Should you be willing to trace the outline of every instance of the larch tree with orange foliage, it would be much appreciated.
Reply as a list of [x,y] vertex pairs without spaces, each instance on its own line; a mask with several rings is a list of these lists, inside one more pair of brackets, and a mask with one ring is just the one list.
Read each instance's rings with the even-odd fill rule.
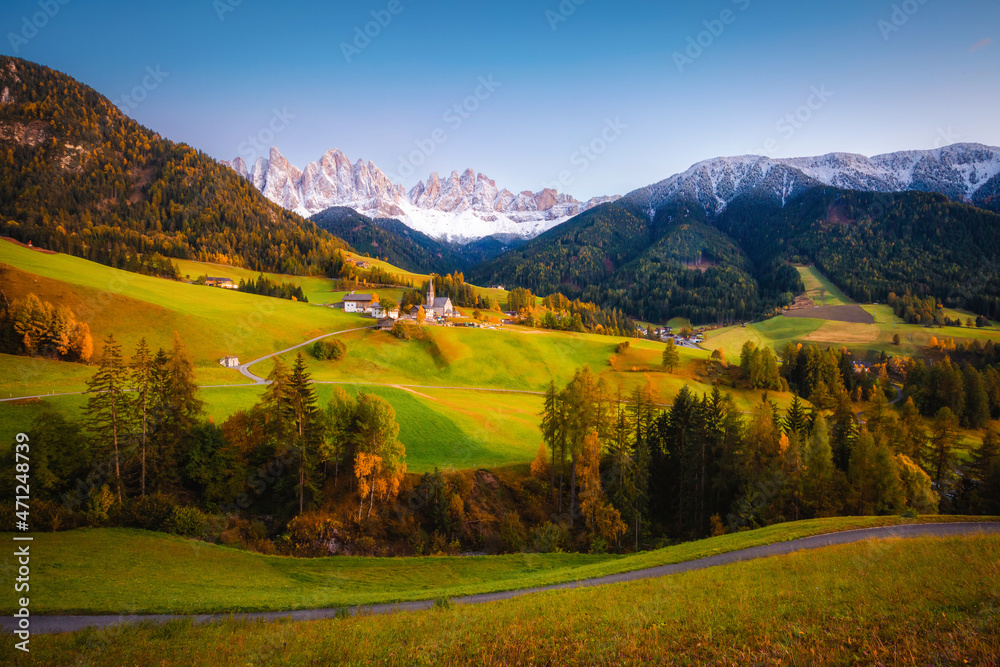
[[614,543],[628,528],[622,520],[619,512],[607,501],[602,487],[600,473],[601,445],[597,432],[593,432],[585,437],[579,463],[580,491],[580,510],[588,528],[594,535],[594,542]]
[[354,470],[358,483],[359,507],[359,523],[366,501],[368,505],[367,516],[370,516],[376,502],[383,504],[392,500],[397,496],[406,469],[404,445],[398,440],[399,428],[394,408],[384,399],[373,394],[362,393],[358,398],[355,410],[355,445]]

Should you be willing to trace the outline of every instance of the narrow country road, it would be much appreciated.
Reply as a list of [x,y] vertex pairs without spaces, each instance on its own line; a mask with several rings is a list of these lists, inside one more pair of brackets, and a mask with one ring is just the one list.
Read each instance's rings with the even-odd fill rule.
[[378,325],[370,325],[363,327],[359,327],[330,333],[322,335],[293,346],[240,365],[237,369],[240,373],[257,384],[266,384],[267,380],[256,375],[249,371],[249,367],[270,358],[281,355],[316,342],[328,337],[360,330],[373,328]]
[[[465,596],[450,599],[454,604],[477,604],[504,600],[539,592],[599,586],[666,576],[685,572],[796,552],[875,539],[890,539],[924,537],[940,537],[1000,533],[1000,522],[971,522],[961,523],[914,524],[853,530],[819,535],[723,553],[695,560],[576,581],[524,589]],[[164,623],[177,620],[190,619],[199,624],[233,618],[240,620],[271,620],[286,619],[304,621],[332,618],[343,612],[343,607],[279,612],[184,615],[143,615],[31,616],[31,633],[38,634],[72,632],[88,627],[100,628],[138,622]],[[436,604],[434,600],[416,601],[349,607],[350,614],[383,614],[431,609]],[[0,627],[5,632],[13,632],[16,619],[10,616],[0,617]]]

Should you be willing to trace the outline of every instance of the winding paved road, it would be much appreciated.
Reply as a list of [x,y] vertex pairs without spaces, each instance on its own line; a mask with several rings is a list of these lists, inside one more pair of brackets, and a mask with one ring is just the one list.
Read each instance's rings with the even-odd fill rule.
[[[959,536],[986,533],[1000,533],[1000,522],[914,524],[853,530],[819,535],[723,553],[695,560],[576,581],[531,588],[466,596],[450,599],[454,604],[478,604],[509,599],[538,592],[599,586],[664,576],[800,551],[876,539]],[[240,620],[269,620],[288,619],[302,621],[332,618],[343,613],[343,607],[281,612],[185,615],[103,615],[81,616],[31,616],[31,631],[34,635],[77,631],[86,627],[106,627],[138,622],[164,623],[188,618],[199,624],[233,618]],[[349,607],[350,614],[383,614],[431,609],[436,604],[433,600],[417,601]],[[7,633],[13,632],[16,620],[10,616],[0,617],[0,628]]]
[[249,371],[249,367],[270,358],[281,355],[316,342],[328,337],[360,330],[373,328],[378,325],[370,325],[363,327],[359,327],[330,333],[322,335],[285,349],[267,355],[252,361],[240,365],[237,369],[240,373],[257,384],[266,384],[267,380],[256,375]]

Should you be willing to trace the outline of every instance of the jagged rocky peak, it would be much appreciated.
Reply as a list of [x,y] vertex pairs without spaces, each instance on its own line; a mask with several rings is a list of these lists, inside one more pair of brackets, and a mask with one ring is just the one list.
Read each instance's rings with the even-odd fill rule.
[[335,206],[346,206],[372,217],[395,217],[411,227],[434,237],[465,242],[496,234],[507,234],[524,238],[530,238],[597,204],[614,199],[610,197],[596,198],[588,202],[579,202],[570,196],[546,188],[537,193],[526,192],[516,195],[498,187],[495,181],[471,168],[442,177],[434,172],[407,192],[402,185],[394,184],[375,164],[358,159],[354,164],[340,149],[332,149],[300,171],[288,162],[276,148],[272,148],[267,158],[259,157],[250,169],[241,157],[224,163],[249,180],[271,200],[306,217]]

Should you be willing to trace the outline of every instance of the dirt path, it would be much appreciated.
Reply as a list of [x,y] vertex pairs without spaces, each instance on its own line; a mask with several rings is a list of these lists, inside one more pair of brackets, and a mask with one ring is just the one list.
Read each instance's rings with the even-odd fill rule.
[[[853,530],[820,535],[728,552],[700,559],[600,577],[525,589],[466,596],[450,599],[453,604],[477,604],[505,600],[524,595],[547,591],[599,586],[659,577],[800,551],[876,539],[887,539],[973,535],[985,533],[1000,533],[1000,523],[972,523],[914,524]],[[77,631],[86,627],[107,627],[144,621],[158,623],[189,619],[199,624],[232,618],[244,620],[269,620],[288,619],[301,621],[331,618],[343,613],[343,607],[294,611],[226,614],[170,615],[31,616],[31,631],[34,635]],[[350,614],[384,614],[434,608],[435,600],[416,601],[349,607]],[[13,632],[15,619],[10,616],[0,617],[0,628],[9,633]]]

